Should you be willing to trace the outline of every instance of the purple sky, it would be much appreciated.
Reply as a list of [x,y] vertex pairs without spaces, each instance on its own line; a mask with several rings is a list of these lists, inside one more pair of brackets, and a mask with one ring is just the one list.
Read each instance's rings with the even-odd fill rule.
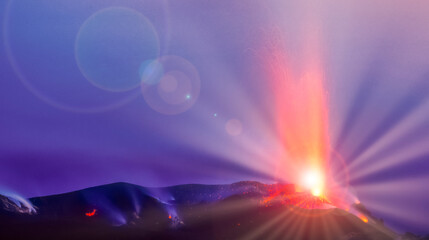
[[[321,45],[329,98],[331,137],[334,147],[343,156],[349,167],[351,186],[363,203],[397,229],[428,233],[429,175],[429,111],[428,60],[429,52],[428,3],[421,1],[406,3],[402,1],[360,1],[354,4],[336,0],[318,1],[202,1],[198,0],[176,1],[40,1],[0,1],[1,25],[0,42],[0,188],[15,191],[27,197],[65,192],[95,185],[124,181],[147,186],[160,186],[189,183],[228,183],[241,180],[271,181],[277,159],[269,158],[268,150],[279,145],[275,132],[272,104],[263,65],[257,55],[272,32],[279,33],[294,68],[301,72],[307,57],[304,53],[305,31],[315,23],[321,39],[316,40]],[[196,70],[199,74],[176,84],[166,81],[164,87],[153,95],[141,91],[139,65],[156,57],[171,55],[180,57],[159,62],[166,68],[176,68],[187,73]],[[157,93],[174,87],[183,88],[185,99]],[[115,56],[112,61],[97,62],[99,56]],[[116,14],[122,16],[121,21],[110,21]],[[125,79],[118,83],[115,78]]]

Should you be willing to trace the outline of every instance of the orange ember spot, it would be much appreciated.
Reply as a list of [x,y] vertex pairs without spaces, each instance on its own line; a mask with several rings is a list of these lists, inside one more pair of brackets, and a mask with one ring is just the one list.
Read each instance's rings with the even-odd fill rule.
[[358,216],[363,222],[368,223],[368,219],[365,215],[361,214]]
[[92,209],[94,210],[91,212],[89,212],[85,213],[86,216],[91,217],[95,215],[96,211],[96,209]]
[[171,219],[172,217],[170,214],[168,218]]

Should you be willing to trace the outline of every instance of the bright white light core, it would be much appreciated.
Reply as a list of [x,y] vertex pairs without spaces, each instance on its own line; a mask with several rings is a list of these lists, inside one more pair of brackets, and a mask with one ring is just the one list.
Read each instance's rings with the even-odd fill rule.
[[314,170],[310,170],[304,173],[302,183],[303,181],[303,187],[310,191],[314,196],[321,196],[323,193],[323,181],[324,183],[323,177],[319,171]]

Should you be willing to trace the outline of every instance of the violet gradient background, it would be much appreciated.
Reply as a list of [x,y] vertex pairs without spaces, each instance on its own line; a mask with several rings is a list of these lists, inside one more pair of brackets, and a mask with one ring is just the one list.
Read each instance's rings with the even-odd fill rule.
[[[332,0],[322,1],[138,1],[123,0],[115,1],[0,1],[1,24],[0,51],[0,189],[15,191],[27,197],[59,193],[112,182],[124,181],[147,186],[161,186],[190,183],[229,183],[242,180],[273,182],[274,162],[279,160],[254,155],[255,147],[262,150],[278,143],[273,134],[275,115],[272,111],[263,63],[254,53],[263,47],[263,40],[275,29],[284,39],[292,67],[301,72],[308,55],[303,54],[306,30],[316,23],[321,35],[320,41],[329,95],[331,138],[336,149],[350,165],[362,161],[349,171],[352,178],[350,183],[359,198],[371,211],[397,230],[429,233],[429,86],[429,27],[429,4],[425,1],[360,1],[353,3]],[[169,116],[158,113],[146,104],[138,89],[120,93],[107,92],[90,85],[80,72],[73,56],[75,37],[82,23],[97,10],[114,6],[131,8],[140,12],[150,20],[158,34],[161,54],[181,56],[193,64],[200,73],[201,94],[192,108],[181,114]],[[225,123],[232,118],[241,120],[243,133],[235,138],[225,132]],[[36,86],[38,93],[49,98],[51,102],[42,99],[22,81],[22,77]],[[369,148],[376,152],[370,157],[361,157]],[[52,27],[51,34],[42,33],[48,25]],[[57,14],[36,16],[44,11]],[[114,105],[124,99],[129,99],[122,104]]]

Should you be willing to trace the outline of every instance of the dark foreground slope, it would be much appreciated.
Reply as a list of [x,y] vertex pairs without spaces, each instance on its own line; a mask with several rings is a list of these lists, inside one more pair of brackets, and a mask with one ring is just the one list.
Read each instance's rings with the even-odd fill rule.
[[[0,239],[316,239],[320,240],[345,239],[392,239],[398,237],[382,225],[365,223],[358,218],[340,209],[303,209],[288,205],[275,203],[268,205],[260,204],[272,189],[273,185],[266,185],[254,182],[242,182],[229,185],[184,185],[165,188],[146,188],[131,184],[121,183],[100,186],[69,193],[30,199],[38,213],[30,214],[0,210]],[[292,191],[286,184],[281,188]]]

